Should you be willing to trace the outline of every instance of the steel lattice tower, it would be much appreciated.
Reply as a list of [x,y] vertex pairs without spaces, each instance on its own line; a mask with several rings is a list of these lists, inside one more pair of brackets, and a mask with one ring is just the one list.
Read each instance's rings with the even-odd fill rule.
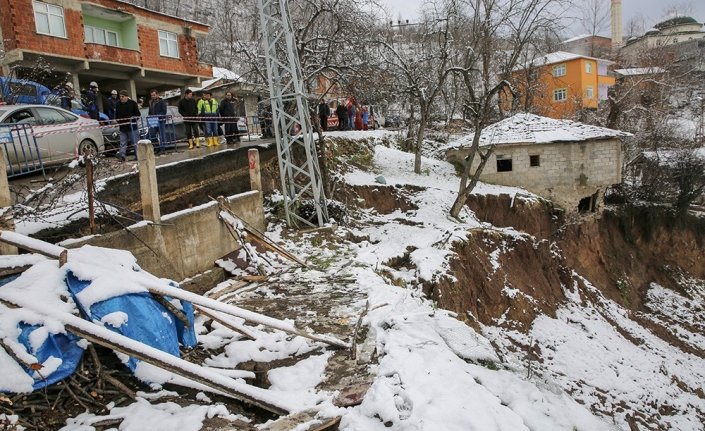
[[323,226],[328,220],[326,203],[311,124],[311,115],[305,94],[302,73],[290,18],[288,0],[258,0],[272,110],[272,117],[276,140],[285,211],[288,224],[292,226],[300,222],[312,226],[316,226],[308,220],[298,215],[297,208],[303,198],[311,199],[315,210],[318,226]]

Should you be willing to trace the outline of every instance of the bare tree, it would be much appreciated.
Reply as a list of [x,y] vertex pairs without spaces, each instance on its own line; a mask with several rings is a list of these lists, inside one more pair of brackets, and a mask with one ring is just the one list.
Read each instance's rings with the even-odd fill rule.
[[[566,1],[558,0],[465,0],[460,2],[466,15],[465,21],[468,26],[464,39],[459,41],[458,46],[463,48],[453,72],[462,77],[468,96],[465,106],[466,117],[474,131],[474,137],[468,154],[463,161],[463,168],[457,197],[451,208],[451,216],[457,218],[468,199],[493,151],[493,147],[480,148],[480,137],[483,130],[497,115],[498,95],[504,91],[509,92],[515,98],[516,94],[508,79],[532,41],[543,32],[555,30]],[[479,162],[475,164],[475,158],[479,156]]]
[[590,51],[589,55],[593,57],[599,55],[596,51],[595,36],[605,30],[610,22],[610,4],[609,0],[583,0],[583,1],[580,7],[581,12],[580,21],[582,27],[591,37]]

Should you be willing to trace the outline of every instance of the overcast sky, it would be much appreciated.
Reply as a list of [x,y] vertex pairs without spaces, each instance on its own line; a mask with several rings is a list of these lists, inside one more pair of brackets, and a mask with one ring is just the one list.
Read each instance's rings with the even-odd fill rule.
[[[675,5],[682,9],[684,7],[692,11],[691,16],[701,23],[705,21],[705,0],[688,0],[684,1],[680,0],[671,1],[667,0],[622,0],[623,10],[623,23],[626,29],[626,23],[632,18],[641,14],[644,19],[646,29],[663,20],[664,14],[668,7]],[[424,0],[379,0],[388,5],[393,19],[396,20],[401,16],[402,19],[414,20],[417,16],[417,12],[420,5],[424,3]],[[573,36],[579,34],[585,33],[584,29],[577,23],[566,31],[566,36]],[[609,36],[609,22],[606,29],[601,33]],[[577,0],[576,2],[582,2],[582,0]],[[605,3],[610,4],[609,0]]]

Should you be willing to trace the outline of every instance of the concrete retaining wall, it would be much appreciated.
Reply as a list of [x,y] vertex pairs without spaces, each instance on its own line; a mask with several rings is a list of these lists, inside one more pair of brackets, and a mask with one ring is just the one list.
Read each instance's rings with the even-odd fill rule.
[[[141,267],[155,275],[179,281],[212,268],[214,261],[241,247],[218,218],[218,206],[215,201],[203,205],[163,216],[159,225],[146,222],[141,222],[128,227],[128,229],[94,237],[89,237],[63,244],[72,248],[87,244],[103,247],[124,249],[133,253]],[[251,191],[226,198],[231,210],[249,224],[264,232],[265,226],[261,191]]]

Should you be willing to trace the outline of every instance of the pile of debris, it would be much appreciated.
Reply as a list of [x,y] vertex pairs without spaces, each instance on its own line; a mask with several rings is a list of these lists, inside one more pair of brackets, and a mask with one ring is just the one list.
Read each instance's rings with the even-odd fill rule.
[[[350,349],[350,344],[332,337],[318,335],[299,329],[291,321],[276,319],[180,289],[173,281],[158,278],[140,269],[130,252],[87,246],[70,250],[3,230],[0,240],[33,253],[16,256],[3,256],[0,290],[0,392],[9,395],[0,397],[0,425],[18,423],[36,429],[48,428],[53,415],[64,418],[86,411],[104,412],[121,403],[136,400],[141,383],[159,387],[174,385],[233,399],[280,417],[298,409],[297,405],[282,395],[246,382],[255,379],[255,372],[227,369],[193,363],[210,355],[199,354],[193,315],[199,313],[219,326],[235,332],[242,338],[256,340],[264,327],[338,348]],[[233,235],[241,242],[251,264],[257,268],[258,253],[244,236],[302,265],[307,265],[223,209],[220,215]],[[122,362],[137,379],[126,379],[120,375],[126,369],[117,362]],[[94,427],[115,426],[118,417],[103,423],[91,423]],[[41,418],[33,423],[22,423],[27,414]]]

